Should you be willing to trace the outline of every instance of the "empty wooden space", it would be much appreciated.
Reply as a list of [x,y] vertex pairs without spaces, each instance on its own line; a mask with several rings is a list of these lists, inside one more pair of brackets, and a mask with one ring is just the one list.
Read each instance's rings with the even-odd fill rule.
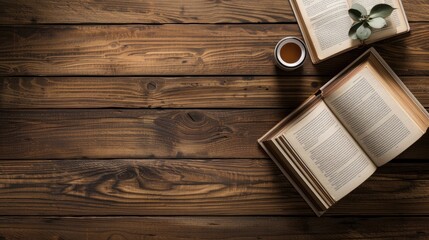
[[[302,36],[287,0],[200,0],[178,1],[136,0],[122,1],[68,0],[16,1],[0,0],[0,239],[247,239],[386,239],[429,238],[429,138],[428,134],[392,162],[381,168],[368,180],[321,218],[317,218],[304,201],[257,144],[256,140],[367,48],[358,49],[315,66],[308,59],[302,69],[292,72],[282,72],[275,67],[272,53],[276,42],[286,35]],[[423,105],[429,110],[429,2],[424,0],[402,0],[411,25],[411,32],[373,45]]]
[[[287,35],[300,36],[297,24],[245,24],[241,25],[215,24],[167,24],[165,25],[110,25],[95,26],[91,25],[19,26],[0,26],[0,75],[12,76],[17,75],[59,75],[63,76],[90,75],[240,75],[277,75],[286,73],[279,70],[273,65],[273,50],[278,40]],[[427,24],[418,22],[411,24],[412,32],[407,33],[407,37],[401,36],[374,44],[388,62],[400,75],[429,75],[429,70],[426,65],[429,60],[429,43],[427,39]],[[335,58],[314,66],[308,58],[303,68],[288,74],[315,75],[325,75],[332,76],[362,53],[364,49],[358,49],[339,58]]]

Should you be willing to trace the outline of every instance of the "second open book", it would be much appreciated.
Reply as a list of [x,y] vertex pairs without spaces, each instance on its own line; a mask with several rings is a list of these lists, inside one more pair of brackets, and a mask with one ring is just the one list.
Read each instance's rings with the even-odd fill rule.
[[373,48],[354,62],[307,100],[297,109],[273,128],[259,140],[260,144],[316,213],[320,215],[372,175],[376,169],[394,158],[420,138],[426,131],[429,125],[429,116],[426,111]]
[[348,11],[354,3],[358,3],[362,5],[367,9],[368,13],[373,6],[380,3],[385,3],[390,5],[395,8],[391,16],[387,18],[387,26],[381,29],[373,30],[373,33],[366,43],[370,43],[400,34],[408,32],[410,29],[404,9],[400,0],[306,0],[289,0],[294,12],[309,51],[310,57],[313,63],[317,63],[362,45],[359,40],[352,40],[348,35],[349,30],[354,21],[349,17]]

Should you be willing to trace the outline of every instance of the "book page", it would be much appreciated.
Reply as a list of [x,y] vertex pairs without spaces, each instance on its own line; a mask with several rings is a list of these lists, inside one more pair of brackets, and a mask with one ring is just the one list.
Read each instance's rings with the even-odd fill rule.
[[380,75],[376,74],[368,65],[362,65],[364,66],[338,87],[327,94],[324,99],[332,111],[348,130],[377,166],[380,166],[391,160],[398,155],[421,137],[424,133],[401,106],[384,87],[381,83]]
[[404,32],[408,30],[407,21],[402,10],[401,4],[400,4],[399,0],[350,0],[350,6],[355,3],[359,3],[367,9],[368,15],[373,6],[383,3],[388,4],[396,9],[392,13],[386,20],[387,22],[387,26],[383,28],[379,29],[371,29],[373,33],[372,33],[371,37],[367,40],[367,43],[371,43],[379,40],[396,34],[397,33]]
[[375,171],[376,167],[373,163],[348,132],[342,125],[324,102],[320,100],[313,109],[305,114],[282,133],[281,137],[292,146],[300,158],[317,178],[334,200],[337,201],[357,187]]
[[323,59],[356,45],[349,37],[348,34],[350,28],[353,22],[348,14],[349,4],[347,0],[297,0],[296,3],[298,6],[303,19],[308,30],[308,32],[313,43],[319,59]]

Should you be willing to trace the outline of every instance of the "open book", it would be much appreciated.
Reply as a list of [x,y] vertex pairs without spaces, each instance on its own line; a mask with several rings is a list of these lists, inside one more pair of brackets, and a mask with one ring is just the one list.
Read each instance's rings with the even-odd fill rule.
[[258,141],[261,145],[315,212],[319,216],[372,175],[376,169],[394,158],[420,138],[426,131],[429,126],[429,115],[425,109],[417,100],[373,48],[371,48],[339,74],[326,84],[314,95],[309,98],[297,109],[273,128]]
[[369,11],[375,4],[386,3],[397,9],[387,19],[387,26],[381,29],[376,29],[366,43],[370,43],[403,33],[408,32],[410,29],[401,0],[306,0],[289,0],[294,12],[303,36],[308,48],[310,57],[313,63],[317,63],[357,47],[361,44],[359,40],[352,40],[348,35],[349,30],[352,25],[353,21],[348,15],[348,11],[354,3],[358,3],[365,7]]

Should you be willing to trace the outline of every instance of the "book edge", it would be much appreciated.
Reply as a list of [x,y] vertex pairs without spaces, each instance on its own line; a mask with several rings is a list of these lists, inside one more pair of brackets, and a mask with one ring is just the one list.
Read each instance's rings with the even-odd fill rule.
[[318,56],[317,51],[311,47],[310,48],[308,43],[307,45],[307,42],[311,42],[311,39],[303,30],[301,25],[304,25],[305,28],[305,24],[303,23],[302,22],[298,16],[297,18],[297,9],[294,3],[292,2],[295,0],[289,0],[289,3],[292,9],[292,11],[296,20],[298,24],[298,27],[304,40],[305,44],[309,54],[308,54],[312,63],[315,64],[319,63],[321,61]]
[[323,90],[327,88],[330,84],[337,80],[339,77],[343,76],[346,71],[347,71],[354,65],[360,61],[369,54],[374,53],[372,52],[376,50],[372,47],[371,47],[363,53],[357,58],[352,62],[349,64],[341,71],[332,78],[320,88],[322,96],[324,95],[324,91]]
[[258,143],[269,156],[287,179],[292,185],[295,189],[306,202],[317,216],[318,217],[322,216],[326,211],[318,211],[308,198],[293,180],[290,176],[288,172],[281,166],[277,158],[276,159],[272,153],[267,149],[263,142],[259,139],[258,138]]

